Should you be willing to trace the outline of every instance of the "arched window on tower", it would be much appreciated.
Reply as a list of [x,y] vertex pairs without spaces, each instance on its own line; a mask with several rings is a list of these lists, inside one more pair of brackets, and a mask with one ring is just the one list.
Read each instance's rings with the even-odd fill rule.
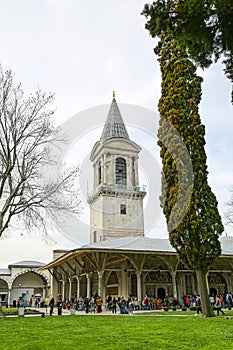
[[102,181],[102,175],[101,162],[99,162],[98,167],[98,184],[100,185]]
[[126,163],[125,159],[121,158],[117,158],[116,161],[115,165],[116,175],[116,184],[122,185],[126,186],[127,184],[127,178]]

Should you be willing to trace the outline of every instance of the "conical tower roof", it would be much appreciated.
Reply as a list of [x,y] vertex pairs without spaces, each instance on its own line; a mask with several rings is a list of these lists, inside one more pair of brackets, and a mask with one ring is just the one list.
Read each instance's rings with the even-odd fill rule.
[[104,127],[100,140],[102,143],[109,139],[116,138],[122,138],[129,139],[129,136],[122,117],[117,104],[115,97],[115,92],[113,92],[113,98]]

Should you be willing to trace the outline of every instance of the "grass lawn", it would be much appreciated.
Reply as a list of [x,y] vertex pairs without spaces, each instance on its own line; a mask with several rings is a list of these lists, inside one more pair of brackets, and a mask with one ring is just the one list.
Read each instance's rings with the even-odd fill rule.
[[233,316],[226,317],[222,316],[213,318],[202,318],[202,316],[157,316],[148,314],[147,316],[93,315],[59,316],[34,317],[14,318],[7,317],[0,320],[1,340],[0,350],[38,349],[39,350],[65,350],[69,349],[108,350],[114,349],[121,350],[140,349],[144,350],[148,349],[152,350],[156,349],[180,349],[211,350],[216,349],[233,350]]
[[[18,315],[19,309],[17,308],[3,308],[2,310],[5,315],[11,315],[13,314]],[[25,313],[29,315],[30,314],[34,314],[39,313],[36,309],[32,309],[28,308],[24,310],[24,314]]]

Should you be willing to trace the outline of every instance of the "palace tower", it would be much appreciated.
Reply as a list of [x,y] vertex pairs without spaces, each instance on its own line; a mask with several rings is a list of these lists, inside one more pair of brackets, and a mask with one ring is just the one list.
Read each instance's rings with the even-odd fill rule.
[[133,236],[144,236],[143,199],[147,193],[139,187],[138,162],[138,155],[141,149],[137,144],[130,140],[129,136],[122,117],[115,98],[115,93],[113,93],[113,98],[100,140],[94,146],[91,153],[90,159],[93,165],[94,178],[93,185],[93,191],[89,197],[88,202],[90,206],[90,242],[93,243],[109,239]]

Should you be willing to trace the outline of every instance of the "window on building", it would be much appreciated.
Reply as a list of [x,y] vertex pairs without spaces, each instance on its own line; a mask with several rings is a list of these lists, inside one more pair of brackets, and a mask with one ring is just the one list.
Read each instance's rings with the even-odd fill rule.
[[124,215],[126,214],[126,205],[125,204],[121,204],[120,207],[120,213]]
[[97,240],[97,238],[96,231],[94,231],[93,234],[93,240],[95,244]]
[[185,284],[186,294],[188,295],[192,295],[193,293],[192,279],[192,275],[190,274],[185,274]]
[[125,159],[121,158],[117,158],[116,161],[115,167],[116,173],[116,184],[125,185],[127,184],[127,178],[126,163]]
[[131,292],[132,296],[136,296],[135,297],[137,296],[137,277],[135,273],[132,273],[131,276]]
[[101,184],[102,180],[102,173],[101,162],[99,162],[98,167],[98,184]]

